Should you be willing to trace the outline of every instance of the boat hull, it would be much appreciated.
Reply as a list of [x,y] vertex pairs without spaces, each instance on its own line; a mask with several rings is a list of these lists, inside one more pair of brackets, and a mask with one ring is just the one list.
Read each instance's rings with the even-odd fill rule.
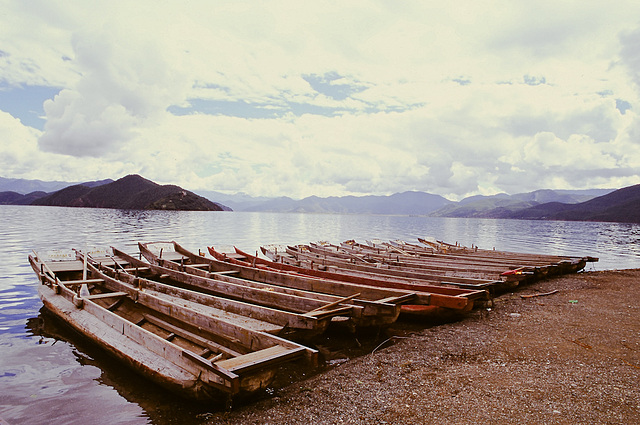
[[232,398],[244,397],[265,389],[273,380],[280,363],[305,356],[315,365],[317,356],[316,351],[265,333],[253,331],[207,316],[109,277],[85,261],[83,271],[79,271],[77,261],[58,262],[50,266],[29,255],[29,261],[40,282],[38,293],[46,309],[80,334],[146,377],[171,391],[190,399],[223,402],[229,406]]
[[[206,385],[190,374],[177,369],[174,364],[156,355],[152,355],[142,346],[113,328],[107,325],[85,309],[79,309],[72,303],[59,295],[52,289],[45,285],[39,285],[38,294],[45,308],[68,326],[84,337],[124,363],[134,370],[168,390],[189,399],[202,400],[216,400],[225,403],[227,395]],[[115,345],[114,341],[119,341]]]

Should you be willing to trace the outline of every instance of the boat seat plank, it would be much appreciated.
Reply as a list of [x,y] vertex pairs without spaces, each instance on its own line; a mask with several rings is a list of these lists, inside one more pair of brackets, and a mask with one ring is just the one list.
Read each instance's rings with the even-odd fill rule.
[[92,256],[91,261],[105,266],[110,267],[116,266],[123,267],[128,265],[127,261],[121,258],[117,257],[93,257]]
[[123,297],[128,295],[127,293],[117,291],[119,292],[115,292],[96,294],[90,295],[83,297],[83,298],[91,300],[115,297]]
[[73,261],[60,261],[56,262],[56,261],[47,262],[46,265],[52,272],[81,271],[82,271],[84,266],[82,260],[75,260]]
[[409,301],[416,297],[416,293],[409,293],[402,295],[398,296],[394,296],[378,300],[378,302],[382,303],[386,303],[397,304]]
[[164,251],[161,257],[158,253],[158,257],[164,260],[173,261],[178,262],[182,260],[188,260],[188,257],[183,256],[182,254],[172,251]]
[[208,360],[188,350],[183,350],[182,354],[184,358],[188,358],[203,367],[218,374],[226,380],[230,381],[230,386],[235,387],[234,392],[240,386],[239,377],[231,371],[225,370]]
[[67,286],[73,285],[90,284],[97,284],[104,283],[104,279],[88,279],[84,280],[67,280],[63,283]]
[[126,267],[125,266],[124,271],[129,272],[136,272],[134,271],[145,272],[150,271],[150,268],[148,267]]
[[223,275],[236,274],[240,272],[237,270],[227,270],[225,271],[212,272],[209,274],[214,275]]
[[227,370],[235,372],[244,371],[253,368],[262,366],[287,359],[293,356],[302,355],[305,350],[304,346],[292,349],[280,345],[276,345],[265,349],[249,353],[242,356],[216,362],[215,364]]

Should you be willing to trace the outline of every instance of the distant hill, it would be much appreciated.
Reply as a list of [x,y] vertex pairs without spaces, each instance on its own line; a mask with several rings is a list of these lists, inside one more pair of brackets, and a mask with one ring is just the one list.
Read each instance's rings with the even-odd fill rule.
[[598,221],[613,222],[640,223],[640,184],[617,190],[603,196],[597,197],[585,202],[571,205],[554,202],[538,205],[512,214],[509,218],[566,220],[577,221]]
[[308,197],[301,200],[296,200],[286,197],[274,198],[262,203],[247,207],[245,211],[282,212],[323,213],[369,214],[427,215],[431,212],[452,202],[440,196],[421,192],[406,192],[385,196],[364,196],[360,197],[352,196],[322,198],[315,196]]
[[15,192],[9,191],[4,192],[0,192],[0,205],[29,205],[36,200],[43,197],[48,193],[39,191],[30,193],[25,195]]
[[477,196],[466,198],[459,202],[448,205],[432,213],[431,216],[450,217],[500,218],[512,218],[514,214],[546,203],[555,202],[566,204],[576,204],[612,192],[614,189],[596,189],[579,191],[557,190],[550,190],[546,189],[527,193],[522,193],[513,195],[501,194],[490,196]]
[[224,207],[174,185],[160,185],[137,175],[129,175],[113,182],[92,187],[82,184],[68,187],[35,200],[31,205],[107,208],[130,209],[175,210],[222,211]]

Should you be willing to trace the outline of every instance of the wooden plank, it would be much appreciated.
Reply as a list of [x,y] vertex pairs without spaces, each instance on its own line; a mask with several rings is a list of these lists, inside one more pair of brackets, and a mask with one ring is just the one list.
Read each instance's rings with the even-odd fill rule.
[[249,353],[243,356],[217,362],[216,365],[233,372],[245,372],[249,369],[265,366],[272,363],[285,360],[295,356],[303,354],[303,348],[297,348],[291,349],[280,345],[276,345],[265,349]]
[[85,296],[82,298],[91,300],[117,297],[121,297],[128,296],[128,294],[124,292],[116,291],[117,292],[104,293]]
[[83,264],[81,260],[76,260],[74,261],[47,262],[42,262],[49,271],[53,273],[57,272],[76,271],[82,271],[83,267]]
[[66,280],[65,279],[64,284],[68,286],[71,285],[94,284],[99,284],[104,283],[104,279],[86,279],[84,280]]
[[340,304],[345,303],[361,295],[359,294],[361,293],[357,293],[343,298],[339,300],[327,304],[310,311],[307,313],[312,313],[317,311],[329,309],[329,308],[334,307]]
[[444,296],[437,294],[431,294],[430,305],[448,308],[462,310],[466,310],[471,306],[473,306],[473,301],[467,298],[463,297],[458,297]]
[[131,273],[132,272],[145,272],[150,271],[150,268],[148,267],[128,267],[123,269],[125,270],[123,271]]
[[223,368],[222,368],[208,360],[188,350],[182,350],[182,356],[191,360],[201,366],[215,373],[225,377],[231,384],[229,389],[231,393],[237,393],[240,388],[240,377],[232,372]]
[[418,295],[414,293],[410,293],[400,296],[390,297],[380,300],[379,301],[379,302],[384,303],[389,303],[398,304],[407,302],[412,300]]

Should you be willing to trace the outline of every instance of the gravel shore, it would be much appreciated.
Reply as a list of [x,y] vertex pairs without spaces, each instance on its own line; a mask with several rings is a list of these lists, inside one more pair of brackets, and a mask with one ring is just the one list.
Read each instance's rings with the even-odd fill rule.
[[[465,424],[489,423],[512,424],[640,424],[640,269],[616,271],[586,272],[536,283],[497,297],[493,307],[475,310],[462,320],[431,327],[400,323],[389,341],[326,371],[278,390],[270,397],[231,411],[202,415],[207,424]],[[542,295],[523,299],[522,295]]]

